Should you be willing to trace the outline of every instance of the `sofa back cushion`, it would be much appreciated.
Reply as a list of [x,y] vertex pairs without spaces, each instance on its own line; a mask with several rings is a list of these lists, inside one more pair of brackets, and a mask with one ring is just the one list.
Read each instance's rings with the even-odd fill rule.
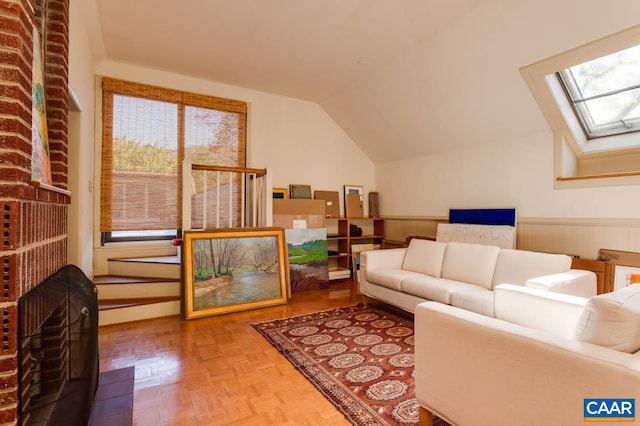
[[497,259],[500,252],[500,248],[496,246],[477,244],[453,242],[449,242],[446,247],[442,270],[442,278],[449,279],[479,285],[492,290],[492,280]]
[[404,258],[402,269],[426,274],[440,279],[445,249],[447,244],[445,243],[428,240],[414,238],[410,242]]
[[591,343],[623,352],[634,353],[640,349],[640,284],[632,284],[622,289],[590,298],[576,326],[573,337],[579,340]]
[[571,266],[571,257],[561,254],[553,254],[521,250],[507,249],[502,249],[498,258],[493,278],[493,287],[500,284],[514,284],[523,285],[529,279],[568,271]]

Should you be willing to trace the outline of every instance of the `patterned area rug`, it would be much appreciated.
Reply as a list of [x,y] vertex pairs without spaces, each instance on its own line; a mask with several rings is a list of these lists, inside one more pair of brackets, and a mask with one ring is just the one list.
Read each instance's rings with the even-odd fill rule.
[[[358,305],[257,324],[252,325],[273,345],[344,414],[353,425],[417,425],[419,417],[419,408],[414,396],[414,339],[412,322],[376,308]],[[435,424],[447,424],[437,420]]]

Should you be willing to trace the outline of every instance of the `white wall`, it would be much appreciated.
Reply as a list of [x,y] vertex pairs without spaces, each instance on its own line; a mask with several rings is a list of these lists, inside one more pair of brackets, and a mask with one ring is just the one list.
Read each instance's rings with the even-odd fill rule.
[[553,136],[550,131],[523,135],[514,139],[480,147],[382,164],[377,167],[376,178],[381,195],[380,206],[382,215],[393,216],[448,216],[448,208],[471,208],[516,207],[520,218],[638,218],[640,214],[640,189],[638,185],[627,185],[571,189],[554,189],[553,172]]
[[68,187],[71,192],[71,205],[69,210],[68,227],[68,262],[76,265],[82,269],[89,277],[93,276],[92,256],[93,242],[93,197],[92,193],[94,152],[93,147],[93,113],[94,99],[93,60],[90,47],[87,42],[86,31],[79,7],[80,2],[72,1],[70,7],[69,83],[80,104],[81,112],[69,112],[69,145],[68,149],[69,165]]

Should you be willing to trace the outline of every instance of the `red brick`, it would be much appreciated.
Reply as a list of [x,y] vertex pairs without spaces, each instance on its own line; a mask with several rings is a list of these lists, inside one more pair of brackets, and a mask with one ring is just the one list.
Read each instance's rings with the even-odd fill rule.
[[[26,154],[28,154],[30,158],[31,154],[31,140],[30,138],[27,140],[16,135],[0,135],[0,149],[5,148],[9,148],[19,150]],[[28,162],[30,163],[30,159]]]
[[0,100],[0,114],[7,115],[11,115],[19,117],[26,122],[30,122],[32,117],[31,116],[31,110],[26,110],[25,106],[15,101]]
[[48,65],[63,65],[67,63],[67,55],[68,51],[66,46],[56,43],[47,43],[47,57]]
[[[10,250],[14,250],[18,247],[17,238],[20,228],[20,224],[19,220],[20,216],[19,208],[16,201],[7,201],[2,203],[1,208],[2,218],[0,222],[2,225],[2,245],[0,249],[4,251]],[[14,269],[15,265],[11,268],[11,256],[6,256],[7,260],[3,259],[2,265],[3,271],[3,284],[10,280],[9,277],[4,275],[4,271],[5,267]]]
[[49,0],[48,5],[49,10],[64,11],[68,17],[68,3],[67,1],[57,0]]
[[0,62],[6,65],[12,65],[16,66],[20,65],[23,61],[23,59],[18,53],[14,51],[0,50]]
[[69,102],[64,99],[56,98],[48,98],[47,101],[47,107],[54,108],[56,108],[64,111],[68,109],[68,103]]
[[14,1],[10,1],[2,0],[4,1],[0,1],[0,14],[9,14],[7,15],[13,14],[17,15],[20,11],[20,7],[19,4]]
[[[11,353],[16,353],[18,344],[17,331],[17,308],[16,304],[11,306],[7,306],[0,310],[0,321],[3,321],[0,343],[0,353],[4,354]],[[4,382],[0,376],[0,390],[17,385],[17,377],[7,377]],[[5,319],[9,319],[7,323],[3,323]]]
[[7,355],[1,358],[0,359],[0,371],[10,371],[17,370],[18,368],[18,353],[16,352],[17,353]]
[[7,167],[0,166],[0,180],[10,181],[15,182],[26,182],[30,181],[30,172],[24,171],[11,166]]
[[[0,149],[0,164],[10,164],[15,167],[30,168],[30,164],[31,160],[25,154],[13,151],[4,151]],[[0,139],[0,147],[2,146],[2,142]]]
[[21,40],[17,35],[13,35],[4,33],[0,33],[0,46],[12,48],[17,49],[21,46]]
[[20,20],[15,17],[9,17],[5,15],[0,15],[0,25],[6,32],[10,33],[19,34],[21,25]]
[[[16,219],[9,217],[9,230],[0,240],[4,251],[21,249],[14,254],[0,258],[6,261],[7,273],[0,285],[0,301],[15,303],[17,297],[36,285],[66,264],[66,239],[69,196],[29,185],[31,148],[31,71],[33,42],[31,28],[35,13],[44,16],[43,4],[46,8],[48,38],[44,62],[47,105],[47,113],[51,118],[52,167],[56,170],[53,183],[66,186],[68,167],[68,126],[67,107],[69,28],[69,0],[39,1],[36,13],[32,0],[0,1],[0,80],[11,84],[0,84],[0,115],[0,164],[9,164],[13,171],[0,167],[0,176],[7,179],[9,184],[0,184],[0,197],[9,200],[0,205],[9,205],[11,210],[15,208],[20,225],[11,222]],[[17,338],[17,309],[12,305],[2,311],[2,351],[16,354]],[[14,388],[4,393],[0,391],[0,406],[15,403],[18,398]],[[0,423],[11,423],[17,421],[17,409],[0,410]],[[16,359],[8,357],[0,360],[0,372],[10,372],[15,370]],[[0,388],[15,387],[18,381],[16,377],[2,377]],[[7,152],[3,147],[20,152]],[[51,243],[41,244],[53,239]]]
[[0,424],[12,424],[16,422],[18,414],[17,409],[11,406],[9,406],[3,409],[0,409]]
[[17,199],[30,199],[34,198],[35,188],[24,183],[20,184],[14,184],[0,185],[0,198]]
[[0,376],[0,391],[4,390],[15,389],[17,386],[17,377],[14,373],[13,375]]
[[20,80],[21,76],[18,70],[14,67],[10,67],[0,66],[0,80],[3,81],[8,81],[15,82]]
[[53,43],[62,44],[68,45],[68,38],[65,34],[59,33],[51,33],[47,34],[47,39],[49,43]]
[[31,108],[31,97],[27,98],[23,91],[18,86],[6,84],[0,84],[0,96],[14,99],[20,101],[24,105],[29,107],[29,111]]

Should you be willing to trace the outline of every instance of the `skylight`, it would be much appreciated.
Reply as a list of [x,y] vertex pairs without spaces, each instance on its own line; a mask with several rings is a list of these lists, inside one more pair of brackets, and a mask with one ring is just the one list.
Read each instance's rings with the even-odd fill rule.
[[593,139],[601,137],[640,131],[640,45],[634,47],[623,50],[577,65],[565,69],[557,73],[577,117],[581,124],[587,139]]

